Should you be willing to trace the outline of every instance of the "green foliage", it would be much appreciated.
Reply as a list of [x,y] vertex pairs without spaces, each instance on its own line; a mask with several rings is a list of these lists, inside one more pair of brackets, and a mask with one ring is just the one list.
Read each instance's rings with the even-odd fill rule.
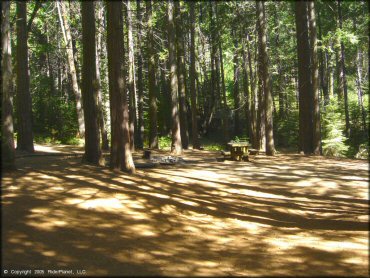
[[294,110],[289,113],[289,116],[282,118],[284,119],[279,119],[277,115],[275,115],[274,120],[275,124],[274,125],[275,142],[277,146],[287,148],[285,147],[293,146],[298,147],[299,122],[299,114],[298,110]]
[[158,144],[159,142],[159,148],[162,149],[167,149],[171,148],[171,146],[172,140],[170,136],[161,136],[163,137],[159,137]]
[[35,134],[34,139],[34,141],[38,144],[51,144],[56,145],[61,144],[61,141],[47,135],[43,134]]
[[346,139],[343,133],[344,126],[343,117],[342,113],[340,113],[338,102],[334,97],[326,107],[326,110],[322,114],[323,135],[322,146],[323,153],[324,155],[341,157],[345,156],[349,148],[349,147],[346,143]]
[[205,137],[206,138],[201,138],[201,145],[203,146],[204,150],[211,151],[220,151],[225,149],[225,145],[223,145],[223,144]]

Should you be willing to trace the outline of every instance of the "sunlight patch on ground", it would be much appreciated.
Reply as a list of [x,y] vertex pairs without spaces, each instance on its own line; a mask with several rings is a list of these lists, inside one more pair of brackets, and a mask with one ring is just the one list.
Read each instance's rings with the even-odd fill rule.
[[105,198],[107,199],[101,198],[97,198],[99,199],[87,200],[79,204],[78,206],[85,209],[91,209],[107,211],[114,211],[114,210],[123,208],[123,206],[120,201],[114,198]]
[[[268,160],[274,171],[263,166],[266,161],[258,165],[231,163],[200,163],[195,170],[178,168],[148,169],[145,176],[119,175],[78,164],[75,173],[65,168],[59,173],[60,179],[48,179],[49,175],[37,173],[16,178],[7,178],[8,189],[13,182],[15,196],[22,200],[25,208],[20,217],[30,232],[39,230],[41,236],[34,241],[36,232],[28,237],[18,237],[16,233],[7,235],[8,250],[13,258],[30,256],[31,249],[38,253],[40,258],[50,262],[53,257],[60,264],[68,265],[68,258],[63,257],[64,249],[59,249],[62,243],[49,242],[43,235],[52,235],[51,241],[65,236],[67,254],[71,254],[70,261],[79,263],[88,261],[90,274],[96,270],[95,262],[103,268],[94,274],[109,274],[109,270],[134,266],[148,270],[156,270],[159,274],[167,276],[207,276],[232,275],[253,276],[267,274],[262,272],[267,270],[269,275],[315,274],[317,270],[342,274],[362,274],[367,266],[368,242],[366,232],[337,230],[314,228],[286,228],[290,223],[297,224],[318,219],[327,219],[339,222],[345,218],[355,222],[368,221],[368,216],[363,214],[367,206],[354,199],[360,191],[367,200],[365,179],[334,179],[335,172],[327,171],[315,177],[313,169],[307,177],[302,176],[303,171],[298,171],[294,161],[280,169],[278,160]],[[13,206],[9,206],[8,225],[13,229],[17,224],[12,223]],[[295,183],[293,179],[310,182],[306,186]],[[41,192],[48,201],[41,201],[35,192]],[[332,200],[337,195],[347,196],[342,200]],[[297,174],[287,174],[292,169],[297,170]],[[323,190],[319,199],[315,194]],[[324,258],[325,254],[333,257]],[[275,178],[268,176],[274,173]],[[286,173],[281,175],[279,170]]]
[[162,194],[158,193],[150,193],[150,195],[160,198],[167,199],[171,198],[167,195]]
[[290,199],[282,195],[278,195],[267,193],[256,191],[245,189],[226,189],[228,192],[233,193],[249,196],[266,198],[281,199]]
[[49,153],[62,153],[51,146],[43,145],[39,145],[35,144],[34,147],[36,152],[37,151]]
[[181,203],[191,206],[199,206],[199,204],[195,202],[188,200],[186,200],[181,198],[175,197],[170,198]]
[[84,196],[88,195],[90,196],[95,194],[99,192],[99,190],[95,188],[86,187],[84,188],[78,187],[80,188],[76,188],[69,190],[69,193],[74,194],[77,196]]
[[262,228],[265,228],[269,226],[261,224],[254,222],[244,221],[237,219],[232,219],[231,221],[237,226],[244,229],[247,229],[249,233],[254,234],[258,234]]
[[34,227],[34,228],[48,231],[52,231],[59,227],[67,226],[68,224],[67,222],[59,219],[58,218],[46,217],[45,217],[42,222],[39,218],[39,217],[35,220],[31,220],[27,221],[27,225]]

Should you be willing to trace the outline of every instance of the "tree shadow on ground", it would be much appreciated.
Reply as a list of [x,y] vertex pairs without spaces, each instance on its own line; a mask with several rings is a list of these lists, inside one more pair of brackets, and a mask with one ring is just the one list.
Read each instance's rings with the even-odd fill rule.
[[185,158],[193,164],[141,170],[135,175],[119,174],[106,169],[80,163],[80,158],[55,156],[41,157],[24,157],[19,159],[18,171],[3,175],[3,264],[4,268],[47,269],[85,269],[88,275],[187,275],[234,275],[295,275],[316,275],[366,276],[368,268],[368,245],[367,164],[362,161],[339,161],[293,155],[282,155],[272,158],[261,156],[252,162],[216,162],[212,152],[186,151]]

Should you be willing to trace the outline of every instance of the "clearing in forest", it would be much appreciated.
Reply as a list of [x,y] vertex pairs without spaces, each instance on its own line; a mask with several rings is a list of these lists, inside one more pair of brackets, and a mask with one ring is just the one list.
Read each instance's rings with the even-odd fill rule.
[[113,172],[106,168],[81,164],[82,149],[63,146],[50,147],[36,146],[37,153],[49,155],[20,156],[17,160],[18,171],[3,174],[2,181],[3,228],[2,257],[4,269],[74,270],[85,270],[88,275],[208,275],[270,275],[274,276],[289,275],[321,275],[368,276],[368,161],[281,154],[274,157],[259,155],[252,162],[216,161],[217,152],[186,150],[183,158],[191,163],[137,170],[136,176]]

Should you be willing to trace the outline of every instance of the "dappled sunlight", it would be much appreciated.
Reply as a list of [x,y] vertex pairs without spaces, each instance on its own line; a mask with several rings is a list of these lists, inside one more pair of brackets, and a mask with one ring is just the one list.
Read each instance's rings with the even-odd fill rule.
[[[194,276],[241,275],[246,276],[267,275],[296,275],[301,272],[311,276],[320,275],[366,275],[368,267],[368,190],[366,184],[368,180],[366,162],[340,161],[294,155],[279,155],[271,159],[262,155],[250,162],[217,162],[209,157],[216,157],[217,153],[207,152],[207,157],[200,152],[187,150],[185,159],[192,160],[189,164],[138,170],[136,175],[128,175],[80,163],[77,157],[66,159],[60,156],[53,156],[32,158],[26,157],[20,159],[19,171],[8,173],[3,177],[4,235],[3,239],[4,265],[39,267],[73,267],[86,269],[88,275],[145,275]],[[30,159],[36,159],[38,163],[30,163]]]

